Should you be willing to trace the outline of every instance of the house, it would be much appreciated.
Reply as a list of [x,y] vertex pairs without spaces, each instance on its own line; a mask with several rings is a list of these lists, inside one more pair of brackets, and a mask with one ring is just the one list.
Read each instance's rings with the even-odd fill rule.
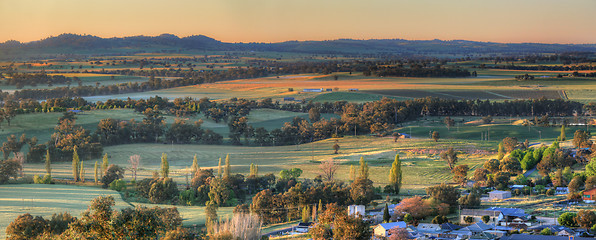
[[399,222],[395,222],[378,224],[378,225],[374,227],[373,232],[375,236],[384,237],[388,237],[388,232],[390,229],[399,228],[406,228],[407,226],[406,222],[401,221]]
[[462,209],[460,215],[460,221],[461,223],[465,222],[466,217],[471,217],[473,218],[473,222],[482,222],[482,217],[485,216],[489,216],[490,218],[489,223],[494,224],[498,222],[504,218],[504,216],[500,211],[492,210],[470,209]]
[[328,88],[324,91],[328,92],[332,92],[334,90],[332,88]]
[[565,195],[569,194],[569,191],[567,187],[556,187],[555,191],[555,195]]
[[489,193],[489,200],[500,200],[504,199],[511,198],[511,192],[509,191],[505,191],[495,190],[490,192]]
[[305,223],[301,222],[294,228],[295,232],[303,233],[307,233],[309,231],[310,227],[314,225],[314,223],[312,222]]
[[360,216],[365,216],[365,206],[363,205],[351,205],[349,206],[348,207],[348,215],[355,215],[360,214]]
[[488,225],[481,222],[478,222],[463,228],[458,231],[465,231],[465,230],[469,231],[473,233],[480,233],[489,230],[493,229],[493,226]]
[[501,238],[501,240],[592,240],[595,238],[575,237],[556,236],[542,235],[537,235],[517,234],[512,234],[512,235]]
[[511,187],[510,185],[510,189],[513,191],[516,190],[524,190],[522,189],[528,186],[526,185],[513,185]]
[[571,229],[567,227],[559,225],[538,225],[540,226],[536,226],[528,228],[528,231],[531,231],[535,233],[540,233],[543,229],[548,228],[549,228],[552,233],[563,233],[561,234],[557,234],[560,236],[569,234],[573,235],[575,232]]
[[419,233],[427,237],[438,237],[439,235],[440,234],[444,232],[444,231],[439,224],[420,223],[416,228]]
[[349,88],[348,91],[352,92],[359,91],[359,89],[357,88]]
[[441,229],[442,229],[446,231],[452,231],[457,230],[463,228],[462,226],[457,225],[447,222],[449,223],[444,223],[440,225]]
[[526,214],[524,210],[523,209],[515,208],[510,208],[490,207],[492,208],[488,208],[485,210],[497,211],[501,212],[504,217],[500,220],[501,224],[506,224],[504,225],[508,226],[511,224],[529,224],[528,222],[531,218],[531,214]]
[[284,99],[282,100],[287,101],[295,101],[295,98],[293,97],[284,97]]
[[584,202],[588,203],[592,203],[596,202],[596,188],[594,188],[589,190],[583,191],[583,195],[582,198]]
[[303,92],[323,92],[323,88],[318,88],[320,89],[303,89]]

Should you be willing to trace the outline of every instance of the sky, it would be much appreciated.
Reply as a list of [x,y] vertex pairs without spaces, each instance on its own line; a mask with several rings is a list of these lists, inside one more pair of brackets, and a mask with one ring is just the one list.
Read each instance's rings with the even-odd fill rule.
[[426,40],[433,39],[452,40],[456,39],[510,43],[516,42],[565,43],[596,43],[596,0],[0,0],[0,41],[13,40],[24,42],[38,40],[63,33],[89,34],[101,37],[117,37],[142,35],[153,36],[168,33],[180,36],[205,35],[226,42],[277,42],[293,40],[330,40],[343,38],[362,39],[391,39]]

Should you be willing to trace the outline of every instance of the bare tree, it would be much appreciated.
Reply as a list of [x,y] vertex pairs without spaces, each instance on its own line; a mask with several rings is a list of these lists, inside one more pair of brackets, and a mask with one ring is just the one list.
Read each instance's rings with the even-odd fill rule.
[[337,170],[339,166],[335,163],[333,159],[331,158],[321,163],[319,167],[322,171],[322,177],[328,181],[332,181],[334,178],[335,173]]
[[224,221],[217,223],[213,223],[211,232],[213,236],[217,236],[221,237],[225,236],[229,236],[235,239],[259,239],[261,236],[261,232],[262,222],[258,216],[259,215],[254,214],[236,213],[231,220]]
[[135,154],[135,155],[130,156],[129,162],[131,165],[130,169],[133,176],[134,181],[136,181],[136,177],[138,168],[140,164],[141,157],[140,156]]
[[14,155],[15,156],[14,159],[19,163],[21,167],[20,169],[20,173],[21,177],[24,177],[24,166],[25,160],[24,155],[20,152],[15,152]]

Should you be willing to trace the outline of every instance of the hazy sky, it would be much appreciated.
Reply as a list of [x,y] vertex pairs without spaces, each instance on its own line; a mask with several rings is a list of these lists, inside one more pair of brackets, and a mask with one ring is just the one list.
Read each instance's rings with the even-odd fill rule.
[[225,42],[275,42],[291,40],[325,40],[343,38],[366,39],[379,38],[428,39],[457,39],[502,42],[587,43],[596,43],[596,0],[158,0],[0,0],[0,42],[12,39],[26,42],[66,33],[88,34],[104,37],[143,35],[156,35],[167,33],[183,36],[203,34]]

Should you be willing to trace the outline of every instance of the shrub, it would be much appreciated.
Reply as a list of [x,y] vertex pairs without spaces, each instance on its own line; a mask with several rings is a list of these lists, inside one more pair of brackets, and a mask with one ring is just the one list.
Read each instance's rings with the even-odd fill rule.
[[107,188],[109,184],[113,182],[115,180],[123,178],[124,174],[124,169],[120,167],[117,165],[111,164],[106,170],[103,177],[102,178],[103,188]]
[[550,228],[545,228],[539,233],[542,235],[553,235],[552,230],[551,232]]
[[52,180],[51,175],[46,174],[43,178],[38,176],[39,175],[34,175],[33,180],[35,184],[51,184],[52,182]]
[[549,189],[546,191],[546,195],[553,196],[554,194],[554,190],[553,189]]
[[113,181],[113,182],[109,184],[109,188],[112,190],[118,191],[119,192],[125,189],[126,189],[126,182],[120,179],[117,179]]

